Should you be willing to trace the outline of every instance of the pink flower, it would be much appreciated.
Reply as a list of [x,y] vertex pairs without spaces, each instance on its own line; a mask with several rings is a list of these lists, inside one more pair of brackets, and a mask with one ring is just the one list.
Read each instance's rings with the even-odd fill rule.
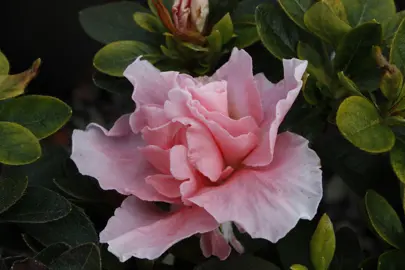
[[[148,62],[138,59],[126,69],[125,75],[134,85],[133,99],[136,104],[136,112],[120,117],[110,131],[91,123],[85,131],[75,130],[73,136],[73,159],[81,173],[95,177],[105,191],[113,189],[128,196],[117,210],[100,236],[100,241],[109,244],[109,250],[123,261],[133,257],[156,259],[175,243],[192,235],[199,234],[202,251],[205,256],[215,255],[222,259],[227,258],[231,251],[230,245],[242,253],[244,248],[234,236],[233,225],[255,238],[262,238],[275,242],[286,235],[300,219],[313,219],[322,196],[320,161],[315,152],[308,148],[308,141],[301,136],[288,132],[278,134],[278,128],[299,93],[302,83],[301,79],[308,62],[295,59],[283,61],[285,78],[277,84],[270,83],[263,74],[252,75],[252,59],[245,51],[234,49],[229,61],[211,77],[197,78],[175,72],[160,72]],[[157,201],[171,204],[171,210],[165,212],[154,206]]]
[[205,25],[209,12],[209,0],[175,0],[172,9],[172,13],[174,24],[177,29],[181,31],[190,30],[194,31],[196,30],[201,33],[204,29]]

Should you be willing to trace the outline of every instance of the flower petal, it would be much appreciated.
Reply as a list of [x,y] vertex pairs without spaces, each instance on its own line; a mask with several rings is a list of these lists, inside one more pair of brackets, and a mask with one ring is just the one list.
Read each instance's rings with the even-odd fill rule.
[[220,223],[231,221],[235,222],[244,228],[253,238],[262,238],[275,242],[286,235],[296,224],[300,218],[307,219],[312,219],[316,213],[322,194],[322,173],[320,169],[320,160],[314,151],[308,148],[308,141],[295,134],[286,132],[278,136],[273,161],[269,166],[259,169],[243,169],[234,173],[223,185],[215,187],[203,189],[189,200],[206,209]]
[[191,93],[194,100],[198,100],[202,105],[207,110],[211,112],[217,112],[225,116],[228,116],[227,85],[227,81],[214,81],[216,82],[211,82],[197,88],[189,88],[190,93]]
[[225,260],[229,256],[231,252],[231,248],[223,236],[220,232],[219,229],[215,229],[214,231],[208,232],[201,235],[200,242],[200,246],[204,256],[209,257],[213,255],[218,257],[221,260]]
[[146,160],[150,163],[159,171],[164,174],[170,175],[170,150],[164,150],[158,146],[150,145],[147,146],[139,149],[141,153],[142,154],[143,154]]
[[84,175],[92,176],[98,180],[101,187],[106,190],[114,189],[121,193],[126,195],[133,194],[145,200],[159,200],[168,201],[168,199],[158,193],[150,186],[145,181],[145,177],[157,172],[143,157],[137,148],[144,145],[140,136],[129,132],[129,122],[121,117],[110,131],[108,131],[98,125],[92,124],[87,127],[85,131],[78,130],[74,130],[72,137],[72,153],[71,158],[77,166],[80,173]]
[[169,198],[177,198],[181,196],[180,189],[181,181],[175,180],[172,176],[168,175],[162,175],[156,174],[158,175],[152,175],[145,178],[146,182],[152,186],[161,194]]
[[214,230],[218,225],[214,218],[203,209],[198,207],[185,207],[175,212],[171,213],[163,212],[149,203],[141,201],[135,197],[131,196],[124,200],[121,207],[115,210],[115,214],[108,222],[106,228],[100,233],[100,242],[109,244],[108,250],[117,256],[123,262],[133,256],[138,258],[155,259],[161,255],[170,247],[174,244],[197,233],[203,233]]
[[284,80],[283,80],[276,84],[272,84],[263,74],[257,74],[255,77],[256,84],[261,94],[262,106],[264,109],[264,118],[261,126],[262,130],[261,142],[259,146],[244,160],[243,164],[250,166],[267,166],[272,160],[274,152],[274,145],[275,145],[279,127],[285,116],[291,107],[298,95],[303,83],[301,79],[307,67],[307,61],[303,61],[296,59],[292,59],[290,60],[283,60],[284,70]]
[[216,80],[225,80],[228,84],[227,93],[228,91],[228,103],[229,113],[233,119],[238,119],[247,116],[252,116],[259,125],[263,118],[263,113],[261,104],[259,91],[257,89],[254,81],[253,72],[252,59],[246,51],[234,48],[229,61],[216,71],[213,77]]

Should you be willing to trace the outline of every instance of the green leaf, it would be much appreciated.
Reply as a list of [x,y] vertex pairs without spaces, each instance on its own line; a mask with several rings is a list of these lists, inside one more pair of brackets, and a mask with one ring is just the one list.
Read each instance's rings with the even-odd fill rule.
[[8,210],[0,215],[0,221],[6,222],[23,223],[43,223],[58,220],[68,215],[72,208],[70,203],[65,198],[54,192],[40,187],[28,187],[25,195]]
[[8,60],[6,56],[0,51],[0,75],[7,75],[9,72],[10,68]]
[[267,4],[263,4],[257,7],[255,16],[257,25],[258,33],[265,47],[276,57],[280,59],[286,58],[287,59],[296,57],[296,50],[299,39],[299,30],[293,22],[288,18],[280,7],[276,5]]
[[123,73],[126,68],[131,64],[140,56],[150,54],[155,54],[159,52],[155,49],[143,43],[136,41],[118,41],[109,44],[104,47],[96,54],[94,58],[93,63],[96,69],[103,73],[113,76],[119,77],[123,77]]
[[79,200],[94,202],[98,202],[103,201],[104,196],[104,192],[99,186],[98,182],[95,179],[79,174],[75,175],[68,177],[63,177],[54,179],[55,185],[64,192],[75,198]]
[[345,8],[341,0],[322,0],[323,2],[327,4],[335,15],[343,21],[347,23],[348,23],[347,18],[347,16]]
[[126,96],[130,96],[132,91],[133,91],[133,87],[131,83],[125,78],[120,78],[107,75],[99,72],[95,72],[93,75],[93,83],[98,87],[102,89],[110,92],[114,94],[122,95]]
[[25,96],[13,99],[0,105],[0,121],[14,122],[23,126],[31,131],[39,140],[47,137],[54,133],[67,123],[71,116],[72,112],[71,108],[66,104],[57,98],[46,96],[31,95],[29,96]]
[[24,72],[18,74],[12,75],[0,75],[0,100],[2,100],[18,96],[24,93],[25,89],[31,80],[37,75],[39,67],[41,63],[41,59],[37,59],[33,64],[31,68]]
[[389,69],[385,71],[385,72],[381,80],[380,87],[380,89],[384,96],[390,101],[395,102],[402,98],[404,94],[403,93],[405,89],[404,87],[403,89],[403,76],[401,72],[395,65],[391,65]]
[[383,39],[388,47],[391,47],[394,36],[398,28],[401,23],[405,18],[405,11],[402,11],[395,14],[395,15],[384,20],[382,24],[383,34]]
[[325,61],[322,57],[316,50],[314,47],[300,41],[298,44],[297,51],[298,58],[303,60],[307,60],[308,62],[308,72],[315,77],[323,84],[327,86],[330,84],[331,80],[330,76],[327,74],[324,65]]
[[404,247],[405,245],[405,234],[400,219],[395,211],[385,199],[373,190],[369,190],[366,194],[365,199],[365,204],[368,215],[372,226],[378,234],[384,241],[393,246],[397,248]]
[[405,255],[403,251],[393,250],[395,251],[390,251],[386,252],[381,255],[380,256],[378,260],[378,270],[401,270],[405,269],[405,262],[404,257]]
[[231,39],[233,35],[234,31],[234,29],[231,17],[229,13],[227,13],[219,22],[215,24],[212,30],[214,31],[217,30],[220,32],[221,36],[222,44],[227,44]]
[[248,23],[247,24],[239,23],[235,23],[234,28],[235,26],[234,32],[235,30],[236,38],[236,42],[235,46],[239,48],[240,49],[245,48],[252,45],[258,41],[260,40],[257,30],[256,24],[252,24]]
[[133,16],[134,19],[137,24],[144,29],[150,32],[154,32],[163,33],[165,30],[165,28],[160,21],[159,18],[154,16],[149,13],[140,12],[136,12]]
[[136,40],[138,41],[156,45],[160,44],[161,40],[156,35],[144,30],[133,21],[133,14],[136,12],[148,12],[148,10],[135,2],[123,1],[115,3],[110,3],[103,5],[91,7],[80,11],[79,16],[80,23],[87,34],[93,39],[105,44],[122,40]]
[[221,261],[217,259],[211,259],[197,266],[194,270],[279,270],[281,269],[270,262],[257,257],[247,254],[239,256],[228,259],[225,261]]
[[346,10],[348,20],[350,25],[354,27],[363,23],[368,22],[374,19],[378,22],[382,22],[388,17],[395,15],[396,11],[394,0],[383,0],[385,1],[377,0],[342,0]]
[[218,22],[224,16],[229,12],[232,12],[238,5],[239,0],[209,0],[209,15],[207,21],[214,24]]
[[222,46],[222,40],[220,32],[217,30],[213,31],[211,33],[207,38],[209,49],[211,53],[217,53],[221,52]]
[[378,112],[372,103],[363,97],[353,96],[344,100],[341,104],[337,112],[336,122],[339,129],[343,136],[358,148],[371,153],[380,153],[389,151],[394,146],[395,140],[395,135],[389,127],[384,125]]
[[309,269],[305,266],[297,264],[293,265],[290,267],[290,270],[307,270]]
[[314,105],[318,104],[318,95],[319,90],[317,86],[317,81],[313,76],[306,74],[304,79],[304,83],[302,87],[303,95],[305,99],[309,104]]
[[9,165],[21,165],[31,163],[38,159],[41,155],[41,148],[37,138],[27,129],[22,126],[15,123],[5,122],[0,122],[0,162]]
[[336,47],[345,35],[347,33],[350,31],[351,27],[335,15],[328,5],[322,1],[316,3],[305,13],[304,17],[304,21],[307,28],[313,33],[319,37],[323,40],[335,46]]
[[316,229],[312,237],[310,244],[310,250],[311,260],[315,270],[327,270],[333,258],[336,244],[335,240],[335,236],[332,223],[329,218],[327,214],[324,214],[320,220]]
[[373,22],[368,22],[370,23],[365,23],[351,30],[347,33],[339,44],[336,51],[336,55],[334,59],[334,66],[337,71],[343,71],[347,74],[350,74],[356,71],[361,64],[364,58],[369,57],[373,46],[381,44],[382,40],[382,28],[380,24]]
[[6,177],[1,177],[0,180],[0,214],[2,213],[8,209],[16,203],[23,195],[27,187],[28,183],[28,181],[26,177],[18,177],[14,178]]
[[351,79],[346,76],[345,75],[343,71],[342,71],[338,73],[338,77],[340,82],[345,89],[350,92],[351,95],[360,96],[364,97],[360,90],[357,86]]
[[390,63],[396,65],[402,73],[403,74],[405,74],[405,20],[403,20],[394,36],[391,48],[390,55]]
[[53,269],[62,270],[80,270],[84,269],[89,270],[101,270],[101,265],[100,252],[98,246],[92,243],[87,243],[89,244],[84,244],[76,247],[64,253],[53,261],[49,266],[51,270]]
[[342,270],[357,269],[362,260],[363,255],[361,247],[356,234],[354,231],[347,227],[342,227],[336,234],[336,249],[335,254],[329,269],[332,270]]
[[306,29],[306,26],[304,22],[304,15],[309,8],[315,3],[315,0],[278,0],[279,3],[285,12],[290,18],[292,20],[299,26],[304,29]]
[[70,246],[64,243],[56,243],[51,245],[50,245],[37,254],[34,258],[36,260],[41,262],[46,265],[50,264],[58,257],[63,253],[69,250]]
[[73,205],[72,211],[65,217],[56,221],[40,224],[22,224],[20,225],[25,231],[36,239],[41,243],[47,246],[59,242],[63,242],[71,246],[75,246],[86,243],[93,242],[98,242],[97,234],[90,220],[81,209]]

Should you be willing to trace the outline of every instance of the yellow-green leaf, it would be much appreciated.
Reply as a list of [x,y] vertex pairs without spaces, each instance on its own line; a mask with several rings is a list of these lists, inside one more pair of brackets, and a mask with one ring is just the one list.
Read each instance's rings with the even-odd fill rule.
[[391,48],[390,55],[390,63],[396,65],[403,74],[405,74],[405,18],[400,25],[397,31],[394,36]]
[[217,30],[220,32],[221,36],[222,44],[224,44],[228,43],[231,39],[234,33],[234,28],[231,17],[229,13],[227,13],[221,20],[214,25],[213,30],[213,31]]
[[0,162],[9,165],[22,165],[34,162],[36,160],[41,156],[41,148],[38,140],[34,134],[33,134],[27,129],[22,126],[15,123],[7,122],[0,122]]
[[394,146],[395,140],[395,135],[389,127],[383,124],[383,122],[377,110],[372,103],[365,98],[357,96],[353,96],[344,100],[341,104],[337,112],[336,122],[340,131],[344,137],[357,147],[365,151],[373,153],[380,153],[389,151]]
[[134,19],[137,24],[144,29],[150,32],[154,32],[163,33],[165,30],[165,28],[160,21],[159,18],[149,13],[141,12],[136,12],[134,15]]
[[358,96],[363,96],[356,84],[342,72],[339,72],[338,75],[339,80],[343,87],[353,95]]
[[0,51],[0,75],[7,75],[9,73],[9,69],[10,69],[9,63],[5,55]]
[[305,266],[297,264],[293,265],[290,267],[290,270],[307,270],[309,269]]
[[298,44],[297,51],[298,58],[303,60],[307,60],[308,62],[308,69],[309,73],[315,77],[323,84],[327,86],[329,85],[331,80],[329,75],[326,72],[326,70],[324,64],[324,60],[321,56],[316,50],[313,46],[307,44],[300,41]]
[[292,20],[299,26],[304,29],[306,29],[306,27],[304,21],[304,15],[307,10],[315,3],[315,0],[278,0],[279,3],[285,12],[290,18]]
[[315,270],[327,270],[333,258],[335,250],[336,244],[335,236],[334,232],[333,225],[327,214],[324,214],[320,220],[316,229],[312,237],[310,244],[310,250],[311,260]]
[[390,153],[390,161],[394,171],[399,179],[399,180],[405,184],[405,143],[399,139],[397,139],[395,145],[392,149]]
[[366,194],[365,199],[365,204],[368,216],[372,226],[380,237],[386,242],[391,245],[397,248],[404,247],[405,245],[405,235],[403,227],[401,222],[396,212],[385,199],[373,190],[369,190]]

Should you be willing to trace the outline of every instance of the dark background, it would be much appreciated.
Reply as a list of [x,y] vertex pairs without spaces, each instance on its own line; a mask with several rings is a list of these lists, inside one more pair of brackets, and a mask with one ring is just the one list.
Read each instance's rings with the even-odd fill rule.
[[[69,103],[71,98],[71,94],[74,89],[91,82],[92,68],[92,57],[102,45],[90,39],[81,28],[78,19],[78,12],[84,8],[113,1],[109,0],[70,0],[66,1],[56,0],[1,0],[0,7],[0,48],[9,59],[13,73],[17,73],[27,69],[36,58],[41,58],[43,62],[40,74],[29,87],[30,93],[39,93],[58,97]],[[398,9],[405,9],[405,0],[397,0]],[[147,0],[137,0],[144,4]]]

